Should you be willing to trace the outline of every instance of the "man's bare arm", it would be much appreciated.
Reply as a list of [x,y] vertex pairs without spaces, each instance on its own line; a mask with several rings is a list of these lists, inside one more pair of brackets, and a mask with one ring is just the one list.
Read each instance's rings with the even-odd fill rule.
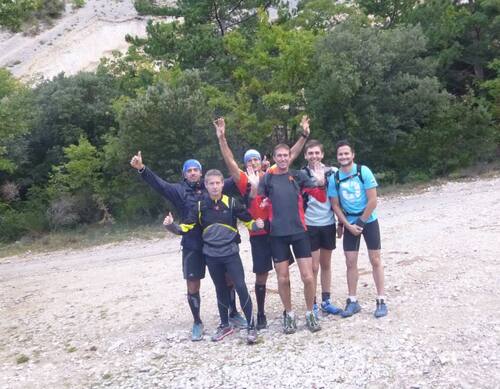
[[304,115],[302,119],[300,124],[302,128],[302,132],[299,138],[293,146],[292,146],[290,154],[290,159],[291,163],[299,156],[310,134],[309,120],[308,116]]
[[366,189],[367,200],[368,199],[367,205],[364,210],[362,216],[361,214],[360,218],[364,223],[367,220],[375,209],[377,205],[377,193],[376,188]]
[[240,182],[240,170],[234,158],[234,156],[227,142],[225,135],[225,125],[224,118],[219,118],[213,122],[216,130],[216,131],[222,156],[229,171],[229,172],[236,184]]

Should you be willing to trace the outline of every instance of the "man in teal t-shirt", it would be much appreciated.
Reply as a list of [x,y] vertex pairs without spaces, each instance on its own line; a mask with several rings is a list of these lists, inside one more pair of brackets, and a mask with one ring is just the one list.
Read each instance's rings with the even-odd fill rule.
[[374,313],[375,317],[382,317],[387,315],[387,308],[384,296],[384,272],[380,254],[381,245],[380,238],[380,231],[375,209],[377,205],[377,193],[376,189],[378,185],[372,172],[368,167],[354,164],[355,155],[352,146],[346,141],[339,141],[337,145],[337,158],[340,168],[335,175],[330,176],[328,186],[328,196],[331,200],[333,209],[339,221],[344,227],[343,247],[346,259],[348,290],[349,294],[345,310],[341,313],[341,317],[349,317],[360,311],[361,307],[356,298],[357,283],[359,277],[357,264],[361,234],[363,236],[368,249],[369,258],[372,266],[374,280],[377,290],[376,309]]

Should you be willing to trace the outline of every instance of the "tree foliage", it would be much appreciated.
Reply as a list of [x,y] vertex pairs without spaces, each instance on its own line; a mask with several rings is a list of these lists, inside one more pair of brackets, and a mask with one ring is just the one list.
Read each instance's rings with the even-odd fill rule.
[[[175,7],[158,6],[156,1],[139,0],[134,3],[144,13],[177,16],[175,23],[150,22],[145,38],[126,36],[131,45],[127,53],[103,59],[96,72],[66,76],[62,74],[33,87],[15,80],[9,72],[0,68],[0,240],[7,241],[53,229],[74,227],[79,224],[114,219],[122,223],[158,220],[170,206],[144,184],[129,165],[130,157],[140,149],[145,163],[167,180],[181,180],[181,164],[186,158],[198,158],[206,168],[223,168],[212,123],[215,117],[225,115],[229,141],[237,159],[250,147],[269,154],[276,142],[293,143],[297,137],[297,125],[303,113],[310,116],[313,137],[324,143],[327,163],[335,163],[334,144],[341,138],[349,138],[355,145],[357,159],[390,180],[401,182],[447,174],[468,165],[497,158],[499,150],[499,0],[470,0],[466,1],[364,0],[340,3],[327,0],[302,0],[293,13],[276,1],[254,0],[235,1],[180,0]],[[43,1],[16,1],[15,21],[27,20]],[[277,5],[278,18],[271,20],[266,10]],[[5,8],[0,8],[0,23],[5,23]],[[43,0],[55,7],[59,0]]]

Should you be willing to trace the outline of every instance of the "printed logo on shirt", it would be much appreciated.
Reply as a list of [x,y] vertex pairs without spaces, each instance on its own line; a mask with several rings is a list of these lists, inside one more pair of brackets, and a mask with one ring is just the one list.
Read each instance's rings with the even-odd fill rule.
[[342,193],[342,199],[343,199],[348,202],[354,202],[359,199],[360,199],[362,195],[362,191],[360,183],[356,180],[347,180],[349,181],[342,182],[340,185],[340,189]]

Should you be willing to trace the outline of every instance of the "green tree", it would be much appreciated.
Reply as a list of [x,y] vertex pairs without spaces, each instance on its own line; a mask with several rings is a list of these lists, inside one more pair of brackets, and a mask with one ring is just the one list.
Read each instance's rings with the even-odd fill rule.
[[[315,120],[324,131],[327,147],[333,149],[333,143],[340,138],[348,138],[353,141],[363,162],[373,165],[375,169],[396,171],[401,179],[411,171],[420,170],[429,175],[446,172],[462,163],[470,163],[491,140],[490,122],[486,110],[457,102],[447,93],[443,91],[436,77],[433,64],[426,57],[426,39],[419,27],[401,27],[385,30],[344,25],[334,30],[318,44],[314,63],[315,77],[306,90],[309,106]],[[460,154],[470,147],[469,140],[481,142],[482,146],[471,152],[467,151],[468,158],[461,158]],[[460,111],[467,118],[467,126],[453,122]],[[434,144],[427,150],[417,144]],[[480,137],[470,136],[469,132],[481,133]]]
[[33,103],[31,99],[32,94],[29,89],[14,78],[7,70],[0,68],[0,173],[13,173],[17,166],[12,157],[16,150],[20,150],[20,140],[21,136],[29,131],[31,123],[33,107]]
[[64,155],[63,148],[76,143],[81,136],[86,137],[94,146],[101,147],[104,142],[102,138],[109,128],[116,125],[112,103],[119,95],[114,78],[110,75],[82,73],[67,78],[62,74],[49,81],[45,81],[34,90],[34,103],[36,107],[33,126],[28,141],[29,160],[23,165],[21,174],[25,176],[25,185],[45,183],[52,168],[62,163]]
[[421,25],[428,40],[428,50],[438,61],[438,75],[446,84],[448,90],[454,94],[465,95],[471,87],[478,93],[480,82],[495,77],[495,72],[487,67],[488,63],[500,56],[500,47],[497,40],[500,35],[500,0],[478,0],[456,1],[451,2],[438,0],[431,0],[419,3],[407,16],[406,21],[410,23]]
[[63,149],[66,161],[61,165],[53,167],[47,189],[51,202],[48,212],[53,227],[68,226],[81,222],[86,223],[97,221],[101,211],[99,207],[102,203],[98,197],[103,185],[102,178],[102,162],[96,148],[84,137],[80,137],[78,144],[71,145]]
[[211,103],[228,117],[228,126],[237,128],[230,135],[241,150],[249,145],[260,148],[264,152],[271,151],[271,143],[295,141],[297,125],[304,111],[305,101],[303,91],[314,71],[312,61],[316,36],[311,31],[290,29],[285,25],[270,24],[263,13],[254,36],[248,36],[235,31],[225,37],[225,49],[235,63],[231,78],[232,86],[226,89],[226,99],[212,99]]

